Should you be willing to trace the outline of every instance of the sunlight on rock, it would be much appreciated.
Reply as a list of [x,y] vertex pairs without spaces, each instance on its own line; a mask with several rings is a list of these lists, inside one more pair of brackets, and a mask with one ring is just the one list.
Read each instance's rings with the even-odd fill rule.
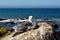
[[[47,23],[44,22],[36,24],[40,27],[36,29],[32,29],[23,33],[17,35],[13,37],[11,35],[8,39],[7,37],[7,40],[55,40],[54,32],[54,28],[50,25]],[[4,40],[5,40],[5,39],[4,38]]]

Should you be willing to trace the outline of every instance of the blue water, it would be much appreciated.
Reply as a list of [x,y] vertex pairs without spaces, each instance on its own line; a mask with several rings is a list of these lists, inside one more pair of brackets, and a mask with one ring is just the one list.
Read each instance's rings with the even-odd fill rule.
[[0,18],[19,18],[24,17],[22,18],[27,17],[30,15],[34,16],[36,18],[60,18],[60,8],[0,8]]
[[[0,18],[26,18],[31,15],[36,18],[59,18],[60,20],[60,8],[0,8]],[[12,27],[16,25],[17,23],[16,24],[12,24],[8,23],[9,24],[4,23],[0,23],[0,26]]]

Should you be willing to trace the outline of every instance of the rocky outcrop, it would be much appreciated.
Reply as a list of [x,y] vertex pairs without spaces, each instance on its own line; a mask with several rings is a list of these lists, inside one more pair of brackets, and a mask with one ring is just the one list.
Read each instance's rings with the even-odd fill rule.
[[17,35],[13,37],[12,38],[13,35],[10,36],[10,37],[3,39],[6,40],[56,40],[54,33],[54,28],[50,25],[44,22],[36,24],[39,26],[37,29],[32,29],[23,33]]
[[7,19],[3,18],[0,18],[0,21],[4,20],[8,20]]

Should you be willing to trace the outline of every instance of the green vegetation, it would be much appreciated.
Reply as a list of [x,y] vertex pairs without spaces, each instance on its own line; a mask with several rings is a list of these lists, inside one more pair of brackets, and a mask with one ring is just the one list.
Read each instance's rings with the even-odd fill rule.
[[7,35],[10,35],[12,32],[7,29],[6,27],[0,26],[0,37],[3,37]]
[[4,35],[4,34],[8,32],[8,29],[2,26],[0,26],[0,37]]
[[0,40],[6,36],[10,35],[12,32],[8,30],[8,29],[3,26],[0,26]]

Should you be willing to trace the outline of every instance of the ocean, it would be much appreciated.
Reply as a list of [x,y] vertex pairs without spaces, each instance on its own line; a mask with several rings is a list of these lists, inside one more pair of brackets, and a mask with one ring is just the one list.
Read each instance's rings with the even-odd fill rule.
[[26,18],[31,15],[36,18],[60,18],[60,8],[0,8],[0,18]]
[[[41,19],[47,18],[45,19],[51,18],[56,19],[60,19],[60,8],[0,8],[0,18],[5,18],[9,19],[10,17],[10,19],[14,18],[12,19],[17,18],[26,18],[30,16],[30,15],[34,17],[35,18],[43,18]],[[16,25],[17,25],[17,23],[15,24],[7,23],[9,24],[4,23],[0,23],[0,26],[5,26],[9,28],[14,27]],[[54,20],[55,23],[59,24],[59,28],[60,26],[60,20],[56,22]],[[60,31],[60,28],[59,29]]]

